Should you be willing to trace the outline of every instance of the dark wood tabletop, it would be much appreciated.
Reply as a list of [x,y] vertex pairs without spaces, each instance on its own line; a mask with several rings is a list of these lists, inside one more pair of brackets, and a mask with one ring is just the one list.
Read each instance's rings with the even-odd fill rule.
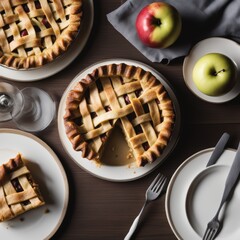
[[[228,146],[235,149],[240,139],[240,98],[238,97],[231,101],[223,104],[216,104],[205,102],[194,95],[185,85],[182,73],[183,58],[166,65],[151,62],[146,58],[120,34],[115,30],[107,20],[106,14],[119,7],[123,1],[119,0],[95,0],[95,17],[93,29],[86,45],[74,62],[60,72],[46,79],[35,82],[21,82],[6,81],[14,84],[21,89],[30,86],[39,87],[54,95],[59,102],[64,91],[73,78],[83,69],[96,62],[110,58],[126,58],[140,61],[151,66],[166,77],[171,84],[180,104],[182,121],[179,141],[175,149],[158,168],[146,176],[134,181],[120,183],[103,180],[93,176],[85,171],[76,164],[63,149],[58,133],[57,120],[55,120],[52,126],[36,135],[44,141],[55,151],[66,171],[70,189],[70,198],[67,213],[63,222],[53,239],[64,240],[97,240],[117,240],[123,239],[141,208],[144,202],[145,191],[158,172],[165,174],[169,179],[180,164],[190,156],[200,150],[214,146],[223,132],[227,132],[232,136]],[[142,223],[135,236],[136,239],[149,240],[161,239],[170,240],[176,239],[168,223],[165,211],[165,194],[147,207]],[[0,128],[15,128],[14,124],[10,122],[0,123]]]

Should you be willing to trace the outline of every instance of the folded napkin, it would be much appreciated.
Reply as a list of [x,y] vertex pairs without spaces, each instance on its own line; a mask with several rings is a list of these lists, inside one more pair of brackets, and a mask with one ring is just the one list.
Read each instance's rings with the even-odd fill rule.
[[151,48],[143,45],[139,38],[135,29],[135,23],[137,15],[143,7],[158,0],[128,0],[116,10],[108,14],[107,17],[109,21],[117,31],[118,31],[135,47],[152,62],[157,62],[168,63],[173,59],[187,55],[191,47],[197,42],[205,38],[216,36],[226,37],[231,38],[236,41],[240,42],[240,0],[160,0],[160,1],[169,3],[175,7],[180,13],[182,20],[182,31],[178,40],[171,46],[165,49]]

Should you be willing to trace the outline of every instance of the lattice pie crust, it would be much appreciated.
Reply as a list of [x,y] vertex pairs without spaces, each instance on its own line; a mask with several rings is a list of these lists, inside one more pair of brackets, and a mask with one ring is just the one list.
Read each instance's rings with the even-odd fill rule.
[[65,52],[77,34],[80,25],[82,13],[81,10],[82,0],[2,0],[0,2],[0,63],[6,66],[18,69],[25,69],[42,66],[44,64],[50,62],[62,53]]
[[142,68],[123,64],[112,64],[104,66],[98,68],[81,80],[76,85],[68,94],[66,104],[66,109],[64,118],[66,133],[73,146],[76,151],[82,151],[82,156],[89,159],[100,159],[103,150],[104,144],[111,134],[111,130],[115,127],[116,123],[120,125],[136,160],[138,166],[142,166],[149,162],[153,162],[156,158],[160,156],[163,150],[167,145],[171,135],[174,122],[174,110],[172,102],[168,94],[162,84],[149,72],[144,71]]
[[0,166],[0,222],[8,220],[13,218],[29,210],[40,206],[44,204],[44,201],[40,193],[38,185],[34,181],[30,172],[27,168],[22,160],[21,155],[19,154],[14,158],[9,160],[7,163]]

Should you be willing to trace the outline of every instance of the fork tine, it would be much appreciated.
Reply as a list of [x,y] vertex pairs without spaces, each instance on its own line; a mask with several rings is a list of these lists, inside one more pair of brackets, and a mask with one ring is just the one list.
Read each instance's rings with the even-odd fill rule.
[[151,190],[155,192],[158,187],[162,181],[163,181],[164,177],[162,174],[158,180],[151,189]]
[[156,190],[157,193],[161,191],[162,191],[165,186],[167,182],[167,178],[165,177],[164,177],[162,182],[161,182]]
[[212,235],[210,240],[211,240],[215,239],[218,231],[215,229],[213,229]]
[[215,233],[214,229],[211,229],[209,236],[209,240],[213,240],[215,235]]
[[203,240],[207,240],[208,238],[209,233],[209,229],[207,229],[204,234],[203,239]]
[[161,174],[160,172],[155,178],[151,184],[148,189],[152,189],[152,188],[158,180],[160,178]]
[[205,233],[203,237],[203,240],[211,240],[215,239],[215,238],[217,231],[215,229],[209,228],[208,228]]
[[211,229],[209,228],[207,228],[204,234],[203,239],[204,240],[208,240],[210,232]]

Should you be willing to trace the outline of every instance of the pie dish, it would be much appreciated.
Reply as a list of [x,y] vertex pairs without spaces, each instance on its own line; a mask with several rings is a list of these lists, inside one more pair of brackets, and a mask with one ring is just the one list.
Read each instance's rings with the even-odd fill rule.
[[20,153],[16,157],[11,159],[6,163],[0,166],[0,222],[6,221],[11,219],[29,210],[40,206],[44,204],[44,201],[39,189],[38,185],[34,182],[33,178],[30,172],[27,168],[22,159]]
[[172,102],[167,92],[164,87],[156,77],[149,72],[144,70],[140,67],[119,63],[121,64],[114,64],[104,65],[97,68],[76,84],[74,88],[69,91],[66,101],[66,105],[64,119],[65,130],[68,138],[71,142],[73,147],[76,151],[82,151],[82,157],[92,160],[100,161],[102,153],[106,142],[111,136],[111,130],[116,126],[120,126],[123,132],[138,166],[143,166],[156,160],[160,156],[167,145],[171,135],[174,122],[174,110]]
[[50,62],[62,53],[66,51],[77,35],[81,21],[82,13],[81,7],[82,5],[82,0],[54,1],[47,0],[27,1],[21,1],[5,0],[0,2],[0,64],[16,69],[26,69],[38,67]]
[[20,71],[16,71],[16,69],[4,66],[0,64],[0,77],[7,78],[5,79],[21,82],[31,82],[36,81],[43,80],[61,71],[72,63],[75,58],[82,52],[85,46],[88,41],[93,25],[94,17],[94,6],[93,0],[89,0],[83,2],[82,9],[82,13],[89,13],[84,15],[81,21],[81,24],[79,28],[79,31],[75,39],[65,53],[58,57],[53,61],[49,64],[46,64],[40,67],[32,68],[26,71],[23,69]]

